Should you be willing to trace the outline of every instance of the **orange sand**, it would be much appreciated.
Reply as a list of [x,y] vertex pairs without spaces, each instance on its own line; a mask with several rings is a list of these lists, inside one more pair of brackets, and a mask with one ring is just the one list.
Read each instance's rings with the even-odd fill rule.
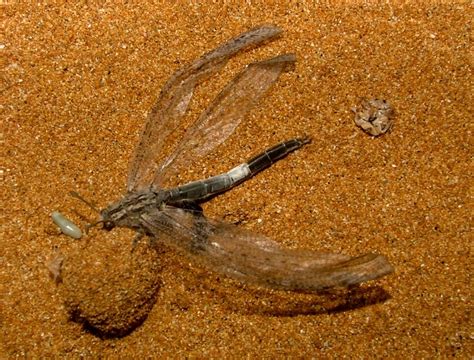
[[[380,357],[403,358],[469,357],[473,356],[472,285],[472,184],[472,29],[473,7],[468,2],[446,5],[322,5],[206,4],[123,6],[119,7],[2,5],[2,126],[4,134],[1,250],[1,357],[182,357],[273,358],[277,357],[360,358]],[[375,251],[386,255],[397,270],[394,274],[349,293],[325,295],[290,294],[243,285],[196,267],[170,250],[160,254],[160,286],[156,302],[144,324],[125,337],[102,339],[69,320],[64,301],[65,282],[56,286],[45,266],[58,250],[76,262],[81,263],[81,248],[111,272],[126,265],[133,235],[129,231],[107,233],[95,228],[89,237],[78,241],[61,235],[50,219],[50,212],[58,209],[83,227],[85,223],[73,211],[92,218],[96,215],[67,194],[73,189],[103,207],[123,194],[128,163],[147,114],[165,81],[176,69],[238,33],[262,23],[274,23],[286,31],[280,39],[234,58],[222,75],[198,88],[189,119],[196,117],[206,104],[245,63],[286,52],[295,52],[299,61],[294,72],[284,74],[256,111],[252,112],[228,141],[184,176],[183,181],[223,172],[274,143],[303,134],[311,135],[314,142],[233,191],[211,201],[205,208],[207,214],[267,235],[285,246],[357,255]],[[351,109],[363,97],[380,97],[390,101],[396,112],[394,130],[374,140],[354,125]],[[96,244],[102,240],[125,256],[106,256]]]

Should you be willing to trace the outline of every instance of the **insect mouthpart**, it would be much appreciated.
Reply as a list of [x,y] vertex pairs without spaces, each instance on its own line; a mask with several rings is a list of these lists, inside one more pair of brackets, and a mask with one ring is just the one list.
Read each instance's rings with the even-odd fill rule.
[[90,229],[101,223],[103,224],[103,229],[109,231],[116,227],[116,224],[112,221],[108,220],[104,220],[102,217],[101,219],[93,223],[89,224],[87,224],[85,228],[85,232],[88,233]]

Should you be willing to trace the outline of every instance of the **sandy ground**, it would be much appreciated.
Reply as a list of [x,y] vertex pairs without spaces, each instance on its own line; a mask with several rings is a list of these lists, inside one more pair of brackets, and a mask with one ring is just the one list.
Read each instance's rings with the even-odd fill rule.
[[[472,284],[472,70],[472,6],[469,2],[452,4],[343,4],[337,6],[240,4],[235,5],[207,4],[101,6],[46,6],[2,5],[1,59],[2,63],[2,202],[0,287],[2,358],[29,357],[219,357],[418,358],[473,357]],[[167,78],[178,68],[239,33],[262,23],[274,23],[285,30],[282,38],[233,58],[222,74],[199,87],[187,121],[194,119],[232,76],[247,63],[286,52],[294,52],[298,59],[295,71],[283,75],[263,101],[225,143],[183,175],[181,182],[223,172],[279,141],[306,134],[314,138],[312,143],[248,182],[206,204],[206,214],[266,235],[288,247],[357,255],[372,252],[384,254],[395,267],[395,273],[354,290],[327,294],[294,294],[245,285],[210,272],[169,249],[151,253],[145,242],[132,252],[133,232],[117,230],[107,233],[98,227],[79,241],[62,235],[50,219],[51,211],[60,210],[83,228],[88,220],[98,215],[68,194],[73,189],[102,208],[123,195],[129,162],[148,112]],[[124,337],[104,337],[72,320],[71,306],[86,299],[100,321],[101,311],[115,314],[149,315],[141,325]],[[355,126],[351,110],[364,96],[390,100],[396,113],[393,131],[374,139]],[[58,253],[63,255],[63,283],[55,284],[46,266]],[[127,297],[136,308],[127,309],[117,292]],[[141,307],[133,303],[133,296],[149,299]]]

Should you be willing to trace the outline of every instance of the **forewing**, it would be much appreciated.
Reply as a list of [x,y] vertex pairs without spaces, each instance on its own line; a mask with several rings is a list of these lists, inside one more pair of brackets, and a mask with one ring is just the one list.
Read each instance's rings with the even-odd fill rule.
[[348,286],[379,278],[392,272],[393,268],[383,255],[368,254],[353,258],[343,255],[322,253],[306,250],[284,249],[275,242],[265,237],[226,223],[207,219],[198,213],[167,206],[163,210],[142,215],[143,226],[153,233],[157,239],[179,250],[192,259],[203,264],[212,270],[242,281],[277,289],[314,292],[335,287]]
[[174,73],[164,86],[156,103],[149,114],[138,145],[129,167],[127,186],[128,191],[140,190],[150,185],[157,167],[154,161],[161,149],[165,138],[177,128],[185,112],[192,97],[195,86],[220,70],[230,57],[242,50],[259,44],[276,36],[281,33],[280,29],[271,25],[265,25],[253,29],[232,39],[183,68]]
[[162,166],[158,168],[153,184],[158,188],[164,179],[178,172],[196,159],[205,155],[228,138],[248,112],[254,107],[269,88],[278,78],[282,72],[294,67],[295,59],[294,54],[286,54],[263,61],[250,64],[227,85],[198,119],[193,126],[188,129],[176,150],[164,161]]

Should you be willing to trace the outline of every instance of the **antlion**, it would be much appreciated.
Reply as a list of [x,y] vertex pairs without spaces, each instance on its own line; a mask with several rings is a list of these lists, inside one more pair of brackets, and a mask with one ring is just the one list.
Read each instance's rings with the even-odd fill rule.
[[229,190],[260,172],[288,154],[310,142],[307,136],[283,142],[268,149],[246,162],[222,174],[169,189],[162,188],[163,180],[205,155],[227,139],[246,115],[279,77],[281,73],[294,67],[295,54],[286,54],[250,64],[229,83],[187,131],[170,155],[159,165],[154,163],[155,156],[160,153],[165,139],[177,128],[186,111],[194,90],[198,84],[221,70],[229,58],[243,50],[274,38],[282,32],[275,26],[265,25],[246,32],[230,40],[188,65],[174,73],[164,86],[157,102],[151,111],[129,169],[126,195],[100,212],[100,222],[107,231],[117,227],[128,227],[181,251],[213,270],[244,282],[253,283],[277,289],[312,292],[339,286],[348,286],[379,278],[392,272],[393,268],[383,255],[368,254],[352,258],[345,255],[321,253],[307,250],[292,250],[283,248],[272,240],[230,224],[205,217],[200,205],[215,196]]

